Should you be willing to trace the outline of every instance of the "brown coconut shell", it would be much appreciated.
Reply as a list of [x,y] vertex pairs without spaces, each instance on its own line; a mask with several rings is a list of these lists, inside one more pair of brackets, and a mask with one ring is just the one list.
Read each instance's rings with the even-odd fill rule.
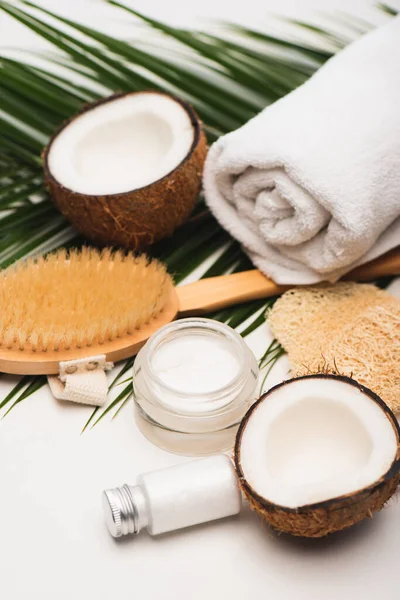
[[[354,380],[345,376],[322,374],[315,374],[288,380],[272,388],[257,401],[248,411],[242,421],[236,437],[234,453],[234,461],[241,488],[253,509],[274,528],[282,532],[297,536],[312,538],[322,537],[349,527],[361,521],[367,517],[372,518],[374,511],[379,511],[394,493],[400,482],[400,429],[396,417],[382,399],[369,389],[359,384]],[[289,384],[296,379],[311,379],[314,378],[328,378],[343,381],[357,388],[379,405],[389,420],[395,432],[398,446],[396,457],[387,472],[377,481],[372,485],[353,493],[297,508],[293,508],[277,505],[258,495],[246,479],[242,469],[240,457],[242,436],[249,419],[260,403],[268,401],[268,397],[276,389]]]
[[179,98],[163,92],[155,92],[168,96],[181,105],[189,116],[193,129],[193,142],[186,157],[168,174],[146,186],[122,193],[101,195],[88,195],[79,193],[60,184],[51,173],[48,160],[52,145],[57,136],[74,120],[83,114],[101,105],[129,95],[156,93],[150,90],[145,92],[118,93],[87,105],[76,115],[65,121],[52,137],[43,152],[43,161],[45,181],[54,202],[60,211],[73,226],[88,239],[98,244],[119,246],[140,251],[152,244],[172,234],[189,216],[195,205],[201,186],[202,173],[207,151],[207,143],[201,122],[191,106]]

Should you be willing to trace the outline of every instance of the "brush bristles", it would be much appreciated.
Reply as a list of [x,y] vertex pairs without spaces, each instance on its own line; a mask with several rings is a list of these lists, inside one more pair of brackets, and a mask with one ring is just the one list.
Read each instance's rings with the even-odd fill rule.
[[101,251],[91,248],[84,248],[79,251],[60,250],[45,257],[30,258],[0,273],[0,343],[2,348],[41,351],[78,348],[101,344],[130,334],[139,329],[162,311],[170,294],[172,281],[164,266],[155,260],[151,261],[144,255],[138,256],[108,249]]

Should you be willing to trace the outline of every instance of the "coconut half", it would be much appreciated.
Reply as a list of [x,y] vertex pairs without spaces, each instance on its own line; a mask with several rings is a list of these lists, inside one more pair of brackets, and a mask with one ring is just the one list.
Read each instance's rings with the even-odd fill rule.
[[394,414],[376,394],[349,378],[331,375],[311,375],[287,381],[273,388],[253,405],[244,417],[237,435],[235,447],[235,463],[242,489],[253,507],[273,526],[283,532],[306,537],[318,537],[346,528],[379,510],[394,492],[400,480],[400,429]]
[[89,239],[105,244],[119,245],[139,250],[171,234],[190,215],[200,190],[202,171],[206,153],[206,139],[199,120],[191,107],[179,99],[163,92],[150,91],[115,95],[86,106],[83,111],[66,122],[55,134],[44,152],[44,169],[46,181],[55,203],[68,220]]

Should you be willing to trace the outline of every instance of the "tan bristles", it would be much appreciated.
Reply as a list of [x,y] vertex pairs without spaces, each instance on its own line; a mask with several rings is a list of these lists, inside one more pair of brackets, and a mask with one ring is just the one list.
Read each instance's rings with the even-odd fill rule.
[[0,343],[3,348],[40,351],[87,347],[130,334],[149,322],[163,310],[171,289],[172,280],[161,263],[146,257],[108,249],[101,251],[91,248],[84,248],[80,251],[70,251],[60,250],[45,257],[30,258],[0,273]]

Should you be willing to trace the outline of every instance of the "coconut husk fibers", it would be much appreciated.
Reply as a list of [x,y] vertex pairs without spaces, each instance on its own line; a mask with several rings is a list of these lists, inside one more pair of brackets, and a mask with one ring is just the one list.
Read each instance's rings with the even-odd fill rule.
[[400,482],[400,428],[395,416],[385,403],[373,392],[348,377],[316,374],[302,377],[304,379],[317,377],[336,378],[357,387],[381,407],[390,421],[396,435],[398,448],[395,460],[385,474],[376,482],[370,486],[353,493],[325,501],[296,508],[290,508],[277,505],[258,495],[247,481],[241,467],[240,456],[242,435],[249,419],[260,403],[268,400],[268,396],[279,387],[290,384],[292,380],[286,381],[272,388],[257,401],[248,411],[242,421],[236,437],[234,456],[235,465],[241,488],[251,506],[269,525],[282,532],[297,536],[312,538],[322,537],[347,528],[361,521],[367,517],[371,518],[374,512],[382,509],[385,504],[394,493]]
[[[53,176],[49,168],[48,159],[53,141],[69,123],[80,115],[98,106],[127,95],[120,93],[87,105],[80,113],[69,119],[57,130],[44,150],[43,159],[45,180],[51,196],[58,209],[74,227],[88,239],[102,245],[120,246],[139,251],[160,240],[171,235],[189,216],[193,209],[200,191],[203,167],[207,151],[207,142],[201,123],[192,107],[181,99],[172,96],[188,113],[194,130],[193,143],[186,157],[174,170],[162,178],[144,187],[122,193],[106,195],[87,195],[76,192],[61,185]],[[148,92],[133,92],[142,94]]]
[[376,286],[346,282],[337,284],[298,288],[286,292],[275,304],[268,316],[268,322],[274,334],[288,354],[292,375],[297,376],[322,370],[352,376],[361,383],[372,389],[396,412],[400,410],[400,301]]

